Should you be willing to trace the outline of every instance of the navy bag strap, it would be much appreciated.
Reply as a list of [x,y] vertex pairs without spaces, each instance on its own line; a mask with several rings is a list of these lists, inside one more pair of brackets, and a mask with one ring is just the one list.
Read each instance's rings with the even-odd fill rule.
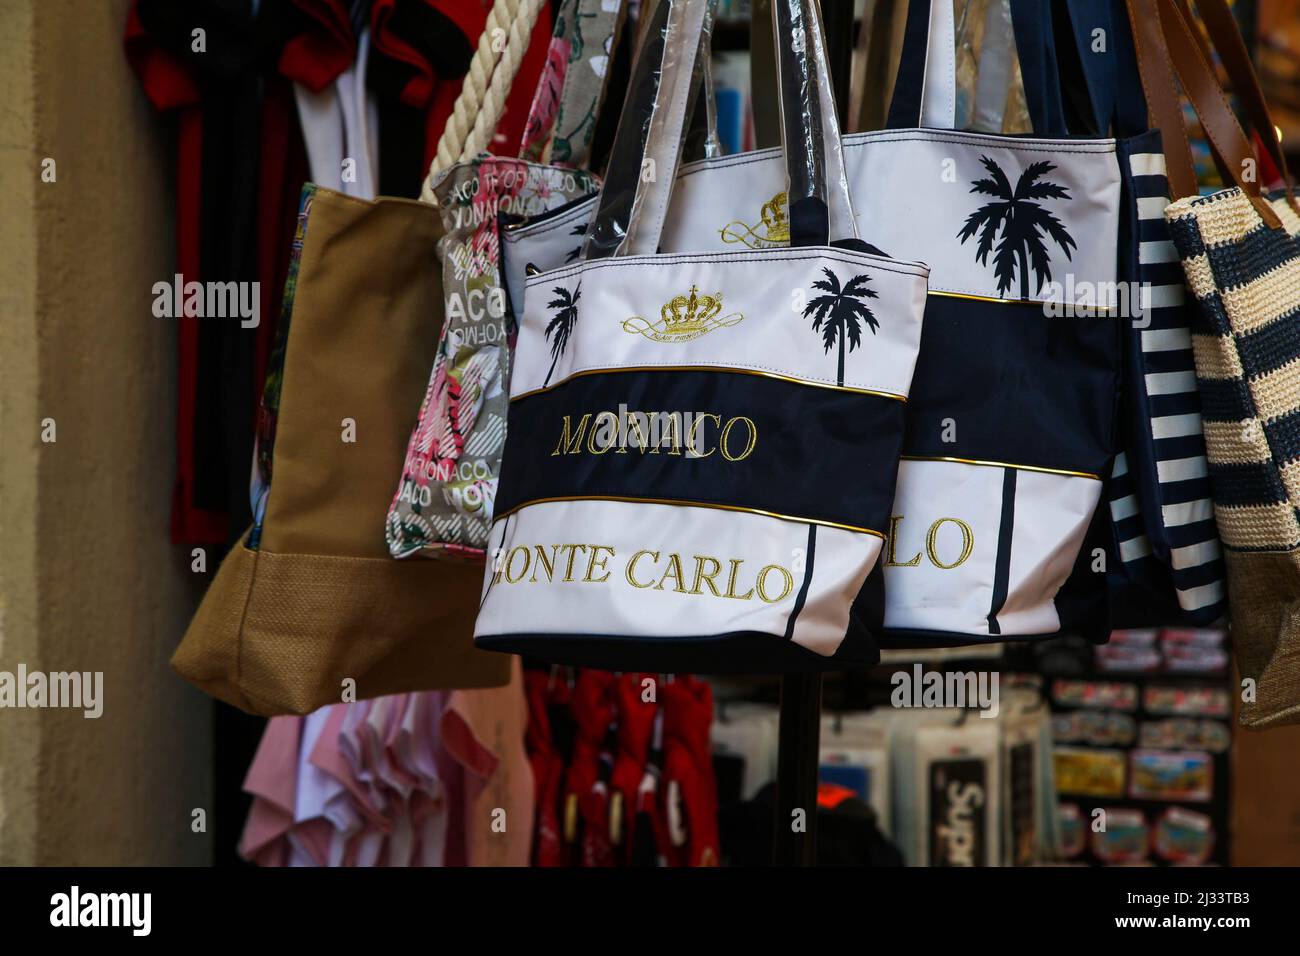
[[[953,127],[951,115],[955,110],[955,41],[952,23],[932,17],[932,13],[947,16],[952,6],[945,0],[909,0],[899,65],[887,123],[888,128]],[[1063,135],[1067,133],[1051,11],[1051,0],[1010,0],[1009,7],[1029,112],[1034,131],[1040,135]]]
[[1027,107],[1034,133],[1041,136],[1062,136],[1067,134],[1065,114],[1060,85],[1060,71],[1057,58],[1051,6],[1051,0],[1011,0],[1011,14]]
[[1068,29],[1073,36],[1076,57],[1062,58],[1060,80],[1063,85],[1087,89],[1093,119],[1091,123],[1072,126],[1071,132],[1097,136],[1114,135],[1120,137],[1136,136],[1150,128],[1145,97],[1137,65],[1136,53],[1124,0],[1063,0]]

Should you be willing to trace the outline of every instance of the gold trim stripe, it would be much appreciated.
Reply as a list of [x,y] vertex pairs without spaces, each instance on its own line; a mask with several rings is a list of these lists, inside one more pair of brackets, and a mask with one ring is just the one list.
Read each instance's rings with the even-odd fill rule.
[[494,514],[493,523],[504,519],[531,505],[546,503],[584,501],[604,501],[694,507],[758,515],[801,524],[812,524],[871,535],[884,539],[884,533],[872,529],[819,519],[794,516],[752,508],[714,503],[698,502],[680,499],[594,495],[575,495],[538,498],[523,502],[507,511]]
[[928,289],[927,295],[1011,305],[1044,307],[1052,305],[1064,310],[1070,308],[1078,310],[1086,308],[1097,315],[1108,315],[1119,311],[1118,306],[1108,306],[1090,303],[1073,303],[1065,301],[1047,300],[1034,300],[1010,299],[988,296]]
[[558,388],[577,378],[598,374],[614,374],[644,372],[708,371],[729,374],[743,374],[769,378],[796,384],[842,392],[875,396],[906,403],[907,397],[898,393],[818,382],[766,371],[723,366],[701,365],[657,366],[627,366],[590,369],[576,372],[559,382],[511,396],[510,401],[514,402]]
[[931,457],[927,456],[901,455],[902,460],[958,463],[979,466],[1006,468],[1025,471],[1066,476],[1087,478],[1100,481],[1099,475],[1084,472],[1025,465],[1005,462],[938,456]]

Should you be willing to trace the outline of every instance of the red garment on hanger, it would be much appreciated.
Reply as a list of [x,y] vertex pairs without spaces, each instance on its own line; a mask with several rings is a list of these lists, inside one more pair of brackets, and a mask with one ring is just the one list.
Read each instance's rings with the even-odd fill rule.
[[656,699],[648,702],[643,699],[643,679],[655,679],[652,675],[628,674],[616,680],[615,697],[618,747],[615,757],[610,789],[620,804],[617,851],[620,863],[630,865],[632,861],[639,790],[645,777],[652,732],[658,707]]
[[579,865],[591,867],[613,866],[614,858],[609,836],[608,783],[601,780],[601,762],[610,728],[615,716],[614,693],[615,677],[607,672],[585,670],[579,673],[574,692],[572,708],[576,729],[574,748],[566,776],[562,806],[566,840],[575,837],[580,848]]
[[[534,25],[527,51],[521,59],[519,69],[507,98],[495,135],[488,145],[488,151],[499,156],[518,157],[532,100],[544,66],[554,23],[548,6],[543,6]],[[461,90],[463,76],[440,83],[427,115],[425,165],[430,164],[436,155],[437,144]],[[450,17],[452,8],[456,9],[455,20],[475,48],[485,26],[488,7],[454,0],[426,0]]]
[[292,0],[293,5],[310,19],[284,41],[277,68],[283,75],[317,93],[336,80],[352,63],[356,56],[357,43],[346,0]]
[[[720,864],[720,840],[718,828],[718,808],[709,737],[713,711],[711,686],[707,683],[691,676],[679,676],[660,687],[660,698],[664,713],[664,777],[662,789],[665,800],[671,800],[676,793],[686,836],[684,845],[674,845],[668,858],[671,866],[716,866]],[[670,812],[670,821],[676,816]]]
[[526,742],[535,782],[537,811],[534,846],[534,865],[541,867],[554,867],[567,865],[567,856],[562,833],[561,796],[565,773],[564,759],[554,738],[549,709],[554,706],[567,706],[571,697],[567,682],[543,670],[527,670],[524,675],[528,712]]
[[[173,113],[177,116],[176,213],[176,268],[184,282],[200,280],[200,225],[203,128],[200,91],[195,77],[183,62],[161,46],[142,24],[134,1],[129,11],[124,40],[125,54],[151,104],[159,113]],[[178,395],[176,425],[177,478],[174,486],[171,514],[171,539],[173,543],[220,544],[227,540],[228,522],[225,512],[199,508],[194,502],[195,434],[194,427],[198,363],[198,318],[180,316],[174,317],[178,330]]]

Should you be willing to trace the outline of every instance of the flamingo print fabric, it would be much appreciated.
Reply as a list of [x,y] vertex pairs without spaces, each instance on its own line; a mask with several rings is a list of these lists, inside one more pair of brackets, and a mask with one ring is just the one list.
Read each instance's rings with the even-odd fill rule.
[[514,329],[501,271],[498,215],[534,216],[594,192],[598,183],[588,172],[563,170],[512,159],[486,156],[451,168],[435,188],[446,232],[438,247],[442,266],[446,317],[428,385],[409,444],[399,485],[388,515],[386,535],[390,552],[399,559],[419,553],[480,557],[487,540],[505,436],[507,396]]

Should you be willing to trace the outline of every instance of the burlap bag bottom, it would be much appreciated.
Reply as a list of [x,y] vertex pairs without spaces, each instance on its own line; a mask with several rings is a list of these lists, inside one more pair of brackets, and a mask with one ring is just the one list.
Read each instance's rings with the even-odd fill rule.
[[420,690],[503,686],[510,679],[510,657],[474,650],[471,638],[484,576],[481,565],[392,560],[383,539],[386,512],[440,333],[443,313],[442,276],[435,250],[441,230],[437,209],[419,202],[388,199],[370,203],[318,188],[306,195],[300,259],[288,285],[281,386],[263,398],[263,419],[276,422],[263,525],[255,551],[248,535],[227,555],[172,661],[175,670],[213,696],[259,715],[306,713],[330,703]]
[[1254,681],[1254,701],[1249,700],[1250,688],[1244,688],[1239,721],[1243,726],[1257,728],[1300,722],[1300,552],[1243,553],[1229,550],[1226,554],[1232,612],[1232,638],[1240,679]]
[[307,713],[343,699],[345,690],[353,687],[356,699],[451,686],[462,688],[499,686],[510,659],[473,650],[474,603],[431,602],[428,597],[454,584],[476,594],[483,574],[478,568],[423,561],[399,562],[387,559],[275,554],[237,546],[223,563],[172,664],[177,672],[216,698],[255,714]]

